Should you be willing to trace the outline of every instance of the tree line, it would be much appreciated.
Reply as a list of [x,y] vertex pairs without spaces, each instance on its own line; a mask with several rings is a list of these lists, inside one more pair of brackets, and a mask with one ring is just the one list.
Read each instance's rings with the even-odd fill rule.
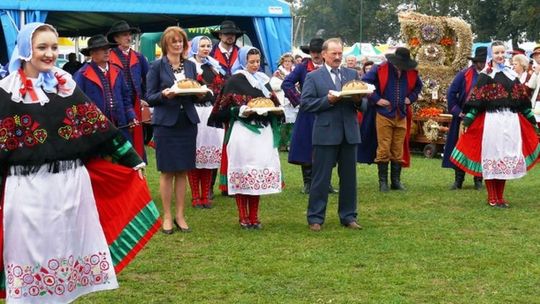
[[[407,1],[401,0],[304,0],[301,8],[293,8],[295,26],[303,26],[303,39],[308,42],[311,37],[318,36],[325,38],[339,36],[349,45],[357,41],[377,43],[386,43],[390,37],[395,40],[399,39],[399,26],[397,15],[399,11],[410,9],[423,14],[438,16],[451,16],[460,17],[471,24],[472,30],[475,36],[475,41],[506,40],[512,39],[514,46],[525,40],[536,41],[540,40],[540,0],[534,0],[411,0]],[[294,43],[299,44],[300,38]]]

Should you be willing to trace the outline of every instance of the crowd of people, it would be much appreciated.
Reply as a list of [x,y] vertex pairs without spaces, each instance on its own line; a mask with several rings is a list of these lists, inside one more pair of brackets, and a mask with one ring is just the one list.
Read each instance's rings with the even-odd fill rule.
[[[343,58],[343,42],[338,38],[315,38],[301,48],[307,57],[284,53],[271,77],[261,71],[262,55],[260,50],[251,46],[238,47],[236,42],[245,32],[227,19],[211,35],[219,41],[213,45],[211,37],[198,36],[189,41],[185,31],[177,26],[167,27],[159,40],[163,56],[149,64],[143,55],[132,49],[133,35],[141,32],[124,21],[115,22],[107,33],[92,36],[81,53],[90,59],[79,68],[71,59],[64,71],[54,66],[58,53],[58,34],[50,24],[28,23],[20,31],[6,77],[0,81],[0,162],[3,179],[3,262],[5,278],[21,278],[7,281],[5,295],[9,302],[69,302],[86,293],[117,287],[116,275],[160,228],[165,235],[192,231],[185,217],[186,187],[191,187],[191,207],[212,208],[216,180],[223,195],[234,196],[237,205],[239,226],[243,229],[262,229],[259,213],[260,196],[281,193],[285,184],[278,150],[288,151],[288,163],[300,165],[303,181],[302,192],[308,195],[306,216],[309,229],[315,232],[323,230],[329,194],[338,193],[338,215],[342,226],[353,230],[363,229],[358,220],[356,163],[377,163],[379,192],[407,191],[401,180],[401,168],[410,166],[409,138],[412,114],[411,105],[418,100],[423,84],[409,49],[400,46],[379,65],[365,59],[359,67],[355,56]],[[537,62],[533,70],[524,54],[517,54],[512,58],[513,70],[505,64],[505,45],[495,41],[491,46],[476,49],[471,66],[458,73],[448,91],[448,111],[453,117],[444,151],[443,166],[455,170],[455,180],[450,189],[461,189],[467,173],[473,175],[475,189],[487,188],[487,204],[506,209],[510,205],[504,196],[505,181],[523,177],[539,160],[538,120],[540,109],[540,46],[530,56]],[[163,211],[161,217],[151,199],[143,172],[145,160],[142,109],[152,107],[153,137]],[[347,83],[359,80],[374,86],[374,91],[344,96],[337,94]],[[195,81],[207,87],[209,91],[185,94],[175,88],[176,82]],[[339,174],[338,188],[332,186],[331,177],[334,166]],[[46,274],[52,276],[53,283],[42,281]],[[123,234],[125,228],[139,233]],[[70,269],[61,273],[59,265]],[[93,269],[90,279],[86,267]],[[256,109],[257,102],[266,105]]]

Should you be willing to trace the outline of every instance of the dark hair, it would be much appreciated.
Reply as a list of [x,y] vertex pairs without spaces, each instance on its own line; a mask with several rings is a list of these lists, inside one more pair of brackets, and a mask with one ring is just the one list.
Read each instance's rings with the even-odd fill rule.
[[259,50],[257,48],[253,48],[249,50],[246,55],[248,56],[251,55],[259,55],[261,54]]
[[363,64],[363,65],[362,69],[364,73],[367,73],[366,68],[366,66],[373,66],[374,64],[374,62],[369,60],[367,61]]

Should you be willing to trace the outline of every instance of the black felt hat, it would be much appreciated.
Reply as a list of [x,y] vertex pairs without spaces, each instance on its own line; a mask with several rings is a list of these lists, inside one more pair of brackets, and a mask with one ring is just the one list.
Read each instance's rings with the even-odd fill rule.
[[322,52],[322,48],[324,41],[322,38],[314,38],[310,41],[309,45],[300,46],[301,51],[307,54],[308,54],[311,52],[320,53]]
[[411,58],[409,49],[408,49],[404,47],[398,47],[395,52],[394,54],[387,54],[385,55],[388,61],[393,65],[399,69],[405,71],[415,69],[418,64],[416,61]]
[[122,20],[114,23],[111,28],[107,33],[107,38],[111,41],[115,40],[114,39],[114,35],[118,33],[127,32],[136,33],[140,33],[140,29],[136,27],[131,27],[126,21]]
[[107,48],[112,48],[117,46],[118,44],[114,43],[110,43],[104,35],[100,34],[98,35],[92,36],[88,41],[87,46],[86,48],[82,48],[80,51],[83,55],[88,56],[90,56],[90,51],[94,49]]
[[224,20],[221,24],[219,30],[211,31],[211,34],[217,39],[219,39],[219,34],[234,34],[237,38],[242,36],[245,32],[241,30],[236,25],[233,21],[229,20]]
[[475,52],[474,57],[466,57],[470,60],[474,62],[486,62],[487,54],[487,47],[483,46],[482,46],[475,48]]

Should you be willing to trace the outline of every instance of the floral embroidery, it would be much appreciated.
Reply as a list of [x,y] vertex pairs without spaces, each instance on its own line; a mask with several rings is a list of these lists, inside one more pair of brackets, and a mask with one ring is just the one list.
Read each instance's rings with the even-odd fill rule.
[[33,120],[31,116],[27,114],[25,114],[18,116],[20,115],[9,116],[1,120],[0,121],[0,150],[7,151],[11,151],[20,148],[26,147],[30,148],[38,144],[43,144],[47,137],[47,130],[39,128],[40,124]]
[[76,139],[85,135],[90,135],[98,132],[106,132],[109,128],[109,124],[106,118],[99,110],[95,104],[91,103],[85,103],[83,104],[78,104],[66,109],[66,116],[63,121],[66,124],[58,129],[58,134],[63,138],[67,140]]
[[201,146],[196,148],[196,163],[198,164],[211,165],[219,166],[221,159],[222,150],[221,147],[213,146]]
[[510,156],[499,159],[482,159],[482,171],[485,176],[502,175],[507,175],[509,176],[518,175],[526,172],[525,158],[517,156]]
[[278,170],[268,168],[260,169],[244,169],[244,171],[240,168],[235,170],[231,170],[228,175],[228,183],[233,189],[238,190],[270,190],[275,189],[277,190],[281,189],[281,172]]
[[479,88],[475,88],[472,93],[472,94],[476,95],[474,99],[479,100],[485,100],[490,101],[508,98],[509,95],[502,84],[498,83],[490,83],[492,84],[487,84]]
[[529,95],[527,87],[523,84],[519,84],[517,83],[513,85],[512,90],[512,94],[511,92],[512,99],[516,100],[529,99]]
[[52,295],[61,295],[67,292],[72,292],[77,288],[105,284],[109,283],[109,274],[113,272],[108,253],[102,252],[76,258],[72,256],[58,259],[54,258],[50,259],[46,265],[37,264],[31,265],[8,264],[6,268],[8,295],[13,298],[19,298]]

